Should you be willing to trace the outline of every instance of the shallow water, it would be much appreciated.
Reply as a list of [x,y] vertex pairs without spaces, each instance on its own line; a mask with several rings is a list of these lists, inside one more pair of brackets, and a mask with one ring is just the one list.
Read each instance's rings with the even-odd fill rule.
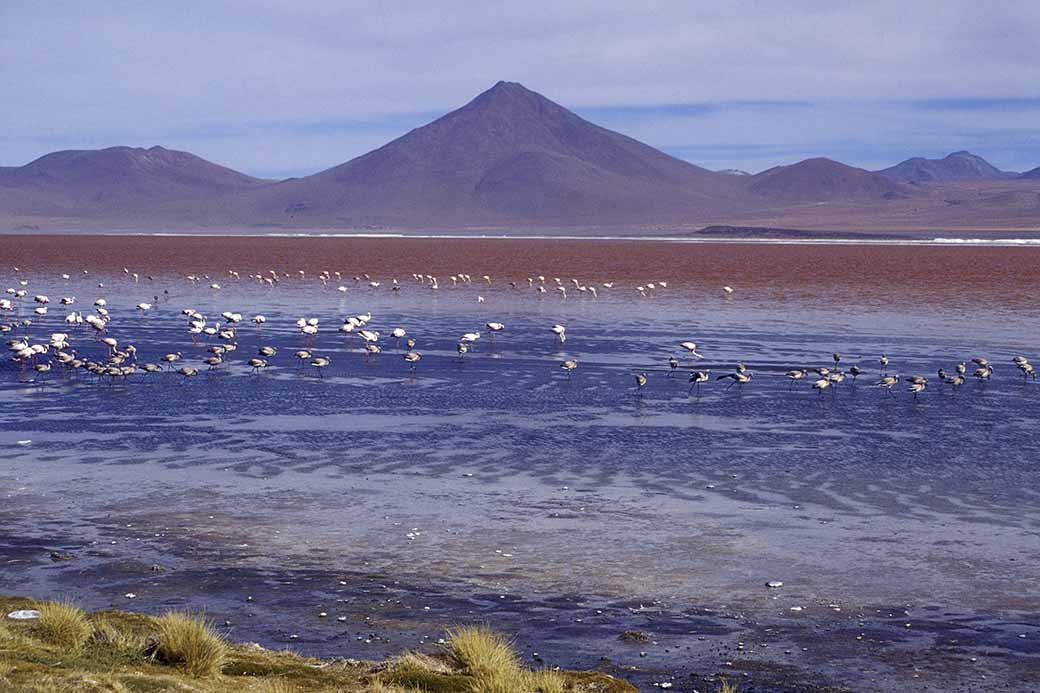
[[[173,350],[204,371],[191,381],[169,372],[98,384],[86,374],[36,373],[0,362],[1,578],[7,592],[73,595],[84,603],[156,610],[173,605],[201,606],[230,621],[232,635],[324,655],[374,657],[436,639],[445,625],[480,619],[510,632],[539,663],[606,668],[645,687],[674,675],[680,691],[711,672],[749,673],[747,690],[782,690],[803,679],[864,690],[945,690],[1038,681],[1040,543],[1034,463],[1040,450],[1040,390],[1010,363],[1016,353],[1033,357],[1040,331],[1034,293],[1040,248],[998,248],[640,243],[512,240],[38,238],[18,242],[0,270],[0,287],[27,281],[26,315],[37,292],[51,296],[50,313],[29,328],[36,341],[64,328],[58,297],[73,294],[81,311],[103,296],[113,317],[108,332],[150,362]],[[216,320],[224,309],[246,316],[227,366],[205,372],[206,342],[191,344],[181,310],[189,306]],[[831,366],[834,350],[868,372],[822,395],[781,375],[790,367]],[[932,375],[978,355],[997,365],[993,382],[943,390]],[[915,401],[901,385],[890,397],[873,388],[881,352],[890,354],[890,373],[928,375],[930,387]],[[358,338],[336,332],[344,317],[368,311],[385,353],[365,359]],[[685,374],[691,366],[728,374],[739,360],[756,374],[743,389],[714,380],[690,394]],[[397,325],[417,339],[423,358],[411,375],[390,332]],[[244,364],[261,342],[281,349],[266,372],[255,377]],[[321,375],[296,365],[292,351],[306,347],[333,360]],[[689,338],[705,357],[671,373],[666,360]],[[85,329],[70,338],[79,354],[98,359],[104,351]],[[625,645],[616,638],[627,627],[653,632],[656,645]],[[245,277],[271,267],[294,274],[267,288]],[[473,352],[458,358],[455,341],[472,329],[484,332]],[[294,321],[303,316],[321,320],[314,342],[296,332]],[[419,271],[440,277],[437,292],[410,278]],[[547,276],[545,296],[528,288],[527,277]],[[575,290],[569,278],[598,287],[598,298]],[[558,321],[568,327],[564,346],[547,329]],[[55,548],[77,554],[73,562],[50,562]],[[325,269],[344,273],[324,286],[314,275]],[[493,339],[482,326],[489,319],[507,324]],[[557,367],[567,357],[580,361],[570,378]],[[474,281],[452,285],[450,273],[469,272]],[[259,332],[247,321],[258,312],[269,319]],[[642,370],[650,380],[638,393],[632,375]],[[554,288],[556,275],[571,289],[565,299]],[[139,301],[155,301],[154,311],[135,311]],[[349,621],[316,618],[322,609]],[[636,285],[667,283],[639,294]]]

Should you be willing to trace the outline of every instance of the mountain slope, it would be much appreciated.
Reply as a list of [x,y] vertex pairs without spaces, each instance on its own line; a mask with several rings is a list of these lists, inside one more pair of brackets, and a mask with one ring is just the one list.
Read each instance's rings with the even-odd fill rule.
[[304,178],[283,182],[256,195],[258,206],[251,210],[272,221],[305,220],[320,223],[383,223],[409,226],[452,223],[615,223],[643,218],[681,220],[739,194],[740,184],[733,177],[715,173],[680,160],[626,136],[595,125],[542,96],[515,83],[500,82],[464,106],[373,151],[334,168]]
[[1019,177],[1022,179],[1033,180],[1040,180],[1040,167],[1037,167],[1021,174]]
[[139,211],[155,210],[158,206],[177,201],[197,201],[256,188],[269,183],[212,163],[189,153],[157,147],[147,148],[115,147],[99,150],[68,150],[51,153],[20,167],[0,168],[0,208],[23,213],[118,216]]
[[998,180],[1014,178],[1017,174],[1001,171],[981,157],[965,150],[952,153],[941,159],[912,158],[877,172],[893,180],[907,182],[924,182]]
[[812,158],[791,165],[775,167],[754,175],[749,180],[749,190],[756,195],[778,202],[800,203],[834,201],[878,201],[906,196],[910,192],[908,188],[876,173],[853,167],[825,158]]

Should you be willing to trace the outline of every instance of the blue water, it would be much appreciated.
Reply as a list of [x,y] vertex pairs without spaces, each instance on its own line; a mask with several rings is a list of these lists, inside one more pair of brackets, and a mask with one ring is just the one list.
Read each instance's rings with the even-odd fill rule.
[[[1040,308],[984,296],[927,303],[776,286],[732,294],[677,283],[643,298],[628,285],[565,298],[481,283],[475,270],[473,285],[431,289],[402,278],[399,293],[347,280],[344,294],[311,278],[284,280],[274,288],[221,276],[193,284],[169,274],[137,282],[124,275],[59,278],[22,272],[0,275],[4,287],[27,280],[26,316],[37,292],[51,296],[50,313],[28,329],[34,343],[65,329],[58,297],[73,294],[81,311],[103,296],[113,317],[107,334],[137,347],[139,363],[175,350],[202,373],[190,381],[172,372],[99,382],[87,373],[35,373],[6,358],[0,364],[0,542],[12,559],[0,567],[5,591],[36,594],[71,593],[85,603],[153,610],[183,604],[208,608],[234,622],[234,636],[293,646],[313,654],[373,657],[432,640],[438,628],[465,620],[484,620],[513,632],[550,662],[594,668],[599,653],[646,670],[629,674],[643,686],[689,669],[711,673],[738,656],[718,644],[745,638],[784,640],[754,654],[856,689],[922,690],[1020,677],[1035,669],[1040,600],[1033,583],[1040,560],[1035,462],[1040,451],[1040,388],[1022,378],[1010,360],[1040,344]],[[392,620],[414,625],[416,641],[348,637],[312,615],[324,607],[359,614],[336,596],[346,575],[353,600],[359,584],[399,583],[416,610],[393,611]],[[945,623],[959,618],[976,651],[936,651],[938,627],[900,646],[935,664],[924,678],[911,680],[892,654],[894,633],[914,618]],[[229,363],[210,371],[200,362],[215,339],[192,345],[181,309],[190,307],[217,322],[225,309],[244,315]],[[782,376],[791,367],[831,366],[834,350],[867,373],[821,395]],[[880,652],[801,638],[795,629],[858,630],[869,619],[892,638]],[[982,355],[996,364],[993,382],[942,389],[934,371]],[[874,387],[881,352],[890,355],[889,373],[929,375],[929,388],[916,401],[901,384],[889,397]],[[384,353],[364,358],[359,337],[336,331],[346,316],[370,311]],[[661,635],[646,657],[616,643],[618,628],[635,624]],[[246,625],[238,622],[241,592],[282,593]],[[80,357],[103,358],[105,348],[83,327],[69,337]],[[424,357],[412,374],[391,331],[402,326]],[[267,371],[255,376],[245,364],[260,343],[280,348]],[[714,379],[743,361],[756,377],[741,388]],[[297,364],[292,352],[303,347],[332,360],[323,372]],[[712,381],[691,394],[686,375],[691,367],[711,369]],[[483,332],[473,351],[460,358],[454,348],[461,334]],[[297,317],[319,318],[319,334],[309,340],[294,327]],[[47,551],[72,549],[78,560],[52,565]],[[677,346],[695,340],[705,360],[690,361]],[[565,345],[548,330],[555,322],[567,325]],[[508,326],[494,338],[483,326],[490,319]],[[573,357],[580,365],[569,377],[558,366]],[[248,321],[259,312],[269,320],[259,331]],[[683,366],[672,374],[668,356],[681,357]],[[161,574],[138,569],[153,562],[164,565]],[[161,296],[151,312],[133,307]],[[636,372],[647,372],[648,384],[636,389]],[[303,604],[283,596],[292,584]]]

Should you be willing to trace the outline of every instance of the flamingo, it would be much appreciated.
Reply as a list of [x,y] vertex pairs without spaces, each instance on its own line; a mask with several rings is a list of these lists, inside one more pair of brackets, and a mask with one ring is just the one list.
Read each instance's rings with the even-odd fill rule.
[[410,370],[414,372],[417,364],[422,357],[421,353],[416,351],[410,351],[405,353],[403,357],[404,361],[410,365]]
[[795,382],[802,379],[806,378],[806,371],[799,369],[794,369],[786,372],[785,376],[790,379],[791,383],[789,387],[793,387]]
[[690,341],[681,342],[679,346],[687,351],[689,355],[693,356],[699,359],[705,358],[697,352],[697,343]]
[[320,378],[323,378],[322,370],[330,365],[330,359],[326,357],[319,356],[314,358],[310,361],[310,365],[315,368]]
[[1037,372],[1032,363],[1023,360],[1022,362],[1018,364],[1018,369],[1022,371],[1022,381],[1030,380],[1031,376],[1035,381],[1037,378]]
[[734,385],[739,385],[742,391],[743,386],[751,380],[754,375],[745,368],[743,364],[739,364],[736,372],[719,376],[715,380],[730,379],[733,381],[726,389],[730,388]]
[[706,370],[702,371],[694,371],[690,373],[689,382],[692,383],[690,390],[691,391],[696,388],[699,394],[701,384],[709,381],[710,377],[710,370]]
[[886,390],[888,394],[892,394],[892,389],[899,381],[899,375],[885,375],[879,379],[876,384],[878,387]]

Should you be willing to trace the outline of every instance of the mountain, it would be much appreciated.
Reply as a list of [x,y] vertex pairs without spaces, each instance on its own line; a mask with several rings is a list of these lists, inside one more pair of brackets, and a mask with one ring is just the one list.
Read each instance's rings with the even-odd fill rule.
[[716,171],[718,173],[730,175],[741,176],[750,176],[750,173],[741,169],[729,168],[731,169],[724,169]]
[[[942,229],[1035,229],[1040,223],[1040,168],[1014,180],[968,152],[958,152],[938,161],[911,160],[899,166],[931,171],[930,185],[913,185],[886,176],[819,157],[749,175],[738,171],[714,172],[678,159],[622,134],[600,127],[517,83],[500,82],[461,107],[370,152],[313,175],[276,182],[253,178],[187,153],[157,147],[62,151],[47,155],[23,166],[0,168],[0,230],[121,230],[184,231],[413,229],[506,231],[532,229],[597,234],[596,228],[658,234],[699,228],[814,230],[825,232]],[[996,179],[963,179],[972,176],[1001,176]]]
[[113,147],[99,150],[68,150],[51,153],[20,167],[0,168],[0,208],[25,214],[38,213],[79,216],[118,216],[136,211],[154,210],[158,206],[177,201],[199,201],[257,188],[270,183],[215,164],[189,153],[155,146],[150,148]]
[[1038,167],[1021,174],[1018,178],[1025,179],[1040,179],[1040,167]]
[[749,180],[749,190],[756,195],[776,201],[794,203],[837,201],[877,201],[904,197],[911,192],[907,187],[876,173],[853,167],[825,158],[811,158],[792,165],[775,167],[752,176]]
[[1015,178],[1018,174],[1001,171],[979,156],[965,150],[952,153],[941,159],[929,159],[918,157],[908,159],[894,166],[882,170],[877,172],[895,181],[912,182],[962,181],[995,180]]
[[245,216],[268,223],[419,226],[465,224],[614,224],[648,220],[679,222],[718,207],[720,202],[740,195],[740,182],[734,177],[709,171],[673,157],[629,137],[598,126],[517,83],[500,82],[460,108],[373,151],[341,165],[304,178],[286,181],[261,191]]

